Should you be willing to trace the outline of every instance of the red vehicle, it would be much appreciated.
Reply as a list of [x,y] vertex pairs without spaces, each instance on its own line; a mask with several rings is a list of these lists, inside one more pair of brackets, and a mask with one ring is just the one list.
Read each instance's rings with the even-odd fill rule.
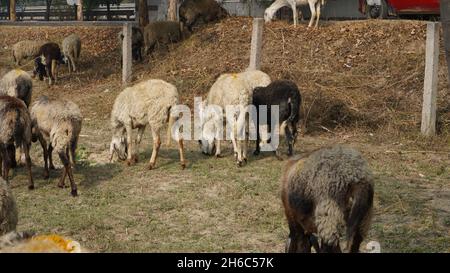
[[359,10],[369,18],[388,18],[389,16],[412,15],[439,15],[440,11],[439,0],[359,0]]

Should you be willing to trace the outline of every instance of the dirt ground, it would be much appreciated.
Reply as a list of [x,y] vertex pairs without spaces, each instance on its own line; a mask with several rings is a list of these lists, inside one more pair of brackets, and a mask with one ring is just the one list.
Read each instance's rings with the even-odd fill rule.
[[[237,169],[231,154],[231,145],[226,146],[224,158],[216,159],[201,155],[195,140],[187,143],[187,168],[183,171],[179,166],[176,146],[163,146],[155,170],[149,171],[144,168],[152,153],[148,128],[141,146],[140,162],[136,166],[128,167],[121,163],[109,163],[108,151],[110,138],[109,119],[114,99],[122,89],[117,33],[120,27],[1,27],[0,31],[0,76],[13,68],[10,49],[12,44],[22,39],[47,39],[58,42],[69,33],[78,33],[82,38],[81,71],[69,75],[66,67],[62,67],[58,84],[49,88],[44,82],[34,81],[33,100],[40,95],[70,99],[79,105],[84,116],[83,127],[77,155],[79,163],[75,170],[80,196],[72,199],[69,189],[62,190],[55,186],[61,173],[60,164],[47,181],[43,179],[42,152],[38,144],[32,147],[33,170],[36,186],[34,191],[27,191],[27,180],[23,168],[14,172],[11,181],[20,211],[19,230],[33,230],[40,233],[55,233],[70,236],[92,251],[111,252],[282,252],[288,231],[281,206],[279,180],[284,164],[269,154],[250,158],[247,166]],[[303,24],[296,28],[284,22],[275,22],[267,25],[264,34],[262,69],[274,79],[285,78],[297,82],[304,98],[302,110],[302,134],[296,143],[296,153],[304,153],[329,144],[344,143],[359,149],[367,159],[375,175],[375,214],[368,239],[380,242],[382,252],[450,252],[450,101],[443,55],[439,72],[438,137],[427,139],[419,137],[424,64],[425,23],[417,21],[369,21],[325,22],[319,30],[311,31]],[[251,18],[230,18],[218,23],[203,27],[184,42],[161,49],[142,63],[134,66],[133,82],[151,78],[161,78],[176,85],[185,104],[191,105],[195,96],[204,96],[220,73],[244,70],[248,63],[251,34]],[[33,68],[28,64],[22,68],[29,71]]]

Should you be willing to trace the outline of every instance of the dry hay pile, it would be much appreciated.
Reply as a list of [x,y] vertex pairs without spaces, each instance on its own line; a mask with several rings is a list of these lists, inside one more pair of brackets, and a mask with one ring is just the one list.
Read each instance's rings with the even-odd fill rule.
[[[309,132],[325,127],[333,130],[349,128],[356,128],[369,131],[381,130],[392,133],[411,131],[417,132],[420,127],[424,65],[426,24],[419,21],[390,21],[372,20],[368,21],[351,21],[323,23],[320,29],[315,31],[307,30],[305,23],[296,28],[284,22],[275,22],[267,25],[264,34],[262,69],[274,79],[284,78],[295,81],[299,86],[304,98],[303,116]],[[185,102],[191,104],[195,95],[204,95],[220,73],[243,70],[248,65],[252,26],[250,18],[235,17],[224,20],[217,24],[204,27],[184,42],[173,46],[169,52],[151,60],[147,69],[141,77],[162,78],[176,84],[182,93]],[[444,57],[441,53],[441,64],[439,72],[439,106],[440,118],[438,122],[439,131],[450,132],[450,105]]]

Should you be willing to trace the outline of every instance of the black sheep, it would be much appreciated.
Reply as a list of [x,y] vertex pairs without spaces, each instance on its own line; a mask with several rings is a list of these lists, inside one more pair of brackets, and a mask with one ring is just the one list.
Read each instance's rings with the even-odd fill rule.
[[38,74],[40,80],[44,80],[44,77],[48,77],[50,86],[54,80],[56,83],[57,71],[57,65],[65,63],[63,59],[63,55],[58,44],[51,42],[45,44],[40,48],[38,53],[35,57],[35,68],[33,72],[33,78]]
[[279,121],[282,125],[280,128],[280,134],[285,134],[286,139],[288,146],[288,154],[290,157],[293,153],[293,147],[297,134],[297,126],[299,119],[299,111],[301,103],[301,97],[299,89],[294,82],[286,80],[278,80],[265,87],[258,87],[253,90],[253,105],[255,105],[258,111],[256,116],[257,132],[256,148],[253,155],[258,155],[260,152],[260,142],[261,138],[260,133],[259,126],[265,124],[260,124],[259,110],[259,106],[267,105],[267,130],[270,131],[271,125],[271,105],[279,105]]

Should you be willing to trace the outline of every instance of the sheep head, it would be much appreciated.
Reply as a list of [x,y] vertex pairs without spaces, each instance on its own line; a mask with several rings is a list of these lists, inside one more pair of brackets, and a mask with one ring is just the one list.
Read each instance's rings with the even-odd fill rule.
[[126,132],[124,128],[123,127],[121,128],[115,128],[114,131],[111,142],[110,147],[110,161],[112,161],[114,154],[117,154],[118,158],[118,159],[123,161],[127,159],[128,151],[127,146]]
[[272,19],[274,15],[277,10],[275,9],[271,9],[270,7],[266,9],[264,13],[264,19],[266,23],[270,22]]
[[208,106],[203,102],[198,105],[199,110],[199,114],[201,126],[201,136],[199,140],[200,148],[203,154],[208,155],[212,155],[216,152],[215,141],[217,138],[217,125],[223,121],[221,120],[222,114],[222,109],[213,105]]

